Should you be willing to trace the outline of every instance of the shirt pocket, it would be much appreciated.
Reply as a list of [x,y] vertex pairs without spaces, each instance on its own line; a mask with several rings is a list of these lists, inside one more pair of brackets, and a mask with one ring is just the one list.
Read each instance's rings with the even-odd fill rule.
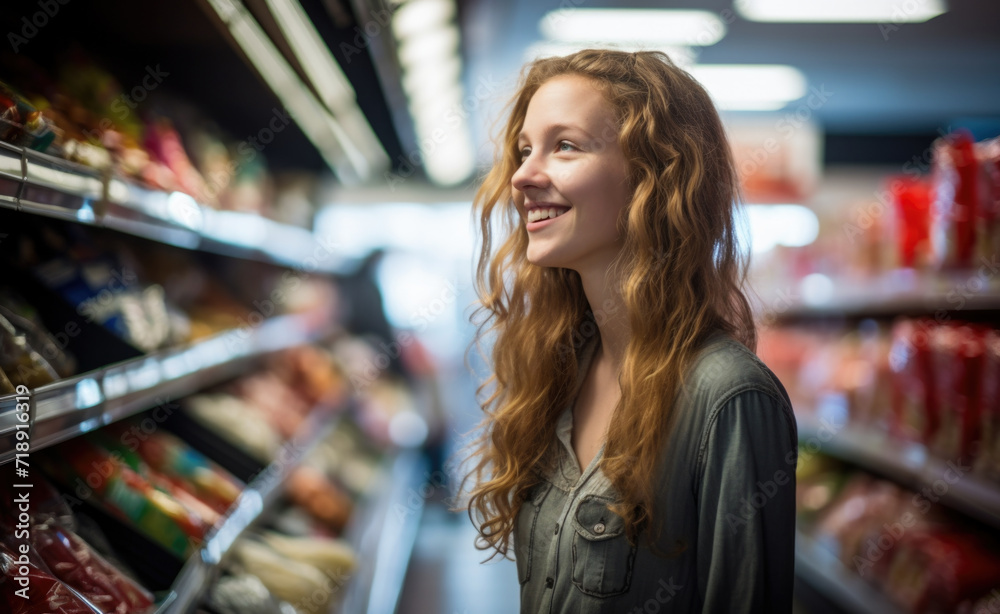
[[614,502],[613,498],[596,495],[583,496],[572,514],[572,524],[575,530],[572,547],[572,581],[575,587],[583,593],[595,597],[607,597],[624,593],[629,590],[636,549],[626,539],[624,519],[610,510],[608,506]]
[[535,486],[531,489],[516,518],[514,534],[515,560],[520,584],[523,585],[530,580],[532,569],[539,564],[536,560],[539,556],[538,540],[537,535],[539,519],[542,504],[552,485],[546,481]]

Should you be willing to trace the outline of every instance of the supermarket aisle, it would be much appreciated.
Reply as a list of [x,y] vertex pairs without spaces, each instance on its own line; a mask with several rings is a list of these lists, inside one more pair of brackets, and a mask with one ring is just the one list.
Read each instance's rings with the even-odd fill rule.
[[[437,487],[429,496],[409,567],[398,610],[399,614],[515,614],[520,606],[515,562],[497,557],[486,563],[482,563],[490,553],[478,550],[474,546],[476,532],[466,514],[448,512],[443,500],[454,490],[457,476],[451,462],[447,462],[452,491]],[[473,377],[458,359],[441,368],[440,379],[443,405],[448,423],[448,439],[444,450],[446,457],[454,454],[463,436],[473,428],[481,415],[475,400],[475,383]]]
[[448,513],[442,503],[428,502],[409,568],[400,603],[399,614],[509,614],[518,612],[518,585],[513,561],[495,559],[486,563],[481,563],[489,554],[474,548],[475,531],[465,515]]

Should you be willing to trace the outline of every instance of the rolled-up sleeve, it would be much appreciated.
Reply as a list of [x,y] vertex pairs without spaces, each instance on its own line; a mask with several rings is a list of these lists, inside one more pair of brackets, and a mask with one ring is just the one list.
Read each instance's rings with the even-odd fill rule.
[[794,571],[795,507],[795,468],[797,460],[797,431],[790,407],[766,392],[753,389],[735,394],[721,406],[707,425],[695,478],[698,511],[697,552],[698,587],[702,597],[704,613],[791,613]]

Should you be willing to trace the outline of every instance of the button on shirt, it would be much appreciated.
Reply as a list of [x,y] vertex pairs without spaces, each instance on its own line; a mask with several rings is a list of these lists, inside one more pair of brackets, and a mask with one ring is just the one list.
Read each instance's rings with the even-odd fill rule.
[[794,561],[796,425],[786,391],[770,370],[746,346],[718,333],[703,348],[689,371],[687,383],[674,409],[679,413],[658,470],[655,511],[666,516],[659,542],[660,551],[675,552],[667,558],[651,551],[643,533],[634,548],[626,539],[623,519],[607,508],[618,496],[599,466],[604,446],[581,473],[572,444],[572,408],[599,340],[594,336],[579,350],[579,373],[573,398],[558,419],[556,433],[559,441],[555,466],[522,504],[514,527],[514,552],[521,589],[521,614],[556,613],[576,614],[687,613],[791,613]]

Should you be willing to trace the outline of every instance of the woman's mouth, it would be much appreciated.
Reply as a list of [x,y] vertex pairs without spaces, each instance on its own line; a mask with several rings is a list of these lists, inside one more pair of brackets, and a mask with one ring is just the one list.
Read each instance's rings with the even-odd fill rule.
[[529,210],[526,216],[526,229],[530,231],[536,230],[548,225],[556,219],[566,213],[570,209],[567,207],[542,207]]

